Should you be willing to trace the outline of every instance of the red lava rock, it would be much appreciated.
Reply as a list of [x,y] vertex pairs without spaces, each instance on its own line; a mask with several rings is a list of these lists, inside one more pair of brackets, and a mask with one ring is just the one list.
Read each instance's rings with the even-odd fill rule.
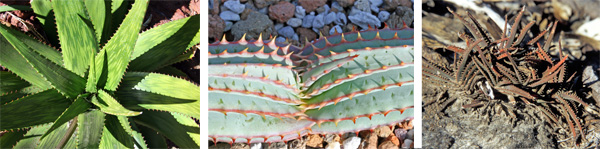
[[391,141],[394,145],[395,143],[395,146],[399,146],[400,144],[400,140],[394,135],[390,134],[385,140],[387,141]]
[[294,5],[290,3],[285,1],[281,1],[275,5],[269,7],[269,15],[271,19],[274,19],[278,21],[279,22],[283,23],[287,21],[294,16],[295,11],[295,7]]
[[212,15],[210,16],[209,17],[209,38],[213,38],[216,40],[221,40],[225,26],[225,22],[217,15]]
[[303,43],[307,41],[305,40],[306,38],[309,42],[317,38],[317,35],[313,30],[304,28],[298,28],[297,27],[296,32],[299,36],[300,43]]
[[[326,0],[299,0],[298,3],[305,9],[307,13],[314,11],[318,8],[326,4]],[[351,0],[353,1],[355,0]]]
[[307,137],[306,145],[310,147],[321,147],[322,149],[323,145],[323,138],[320,136],[316,134],[312,134]]
[[[354,4],[355,0],[337,0],[337,2],[341,5],[339,6],[345,7],[352,6]],[[339,10],[342,11],[344,10]]]
[[212,0],[213,2],[213,8],[211,10],[211,14],[214,15],[218,15],[220,12],[220,5],[221,1],[219,0]]
[[399,147],[390,141],[385,141],[377,147],[379,148],[377,149],[398,149]]

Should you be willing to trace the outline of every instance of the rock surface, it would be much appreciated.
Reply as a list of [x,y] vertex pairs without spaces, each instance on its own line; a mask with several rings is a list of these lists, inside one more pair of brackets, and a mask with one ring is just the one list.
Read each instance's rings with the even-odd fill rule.
[[310,12],[314,11],[318,8],[324,5],[328,1],[324,0],[299,0],[298,3],[307,11],[305,12]]
[[295,11],[295,7],[294,5],[290,3],[285,1],[282,1],[268,8],[269,10],[269,14],[270,18],[279,21],[277,22],[282,22],[282,23],[287,21],[294,16]]
[[269,20],[268,16],[254,11],[252,11],[248,16],[247,20],[244,20],[236,22],[232,27],[231,31],[235,38],[235,40],[239,40],[245,33],[246,35],[246,39],[250,40],[251,39],[258,39],[259,35],[262,33],[263,36],[267,37],[272,34],[273,21]]

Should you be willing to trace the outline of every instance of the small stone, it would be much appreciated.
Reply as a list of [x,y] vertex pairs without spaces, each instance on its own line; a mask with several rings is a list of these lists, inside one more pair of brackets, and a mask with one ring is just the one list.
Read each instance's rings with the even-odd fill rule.
[[376,149],[377,147],[377,142],[378,138],[376,134],[371,132],[369,132],[365,138],[366,138],[365,143],[366,148],[369,149]]
[[290,19],[286,22],[286,23],[291,26],[294,27],[298,27],[302,25],[302,19],[298,18],[292,18]]
[[383,0],[369,0],[370,4],[371,4],[370,6],[371,10],[375,12],[379,12],[379,7],[382,3],[383,5]]
[[330,13],[326,15],[324,19],[325,23],[326,24],[330,24],[336,20],[337,20],[337,16],[336,13],[332,12],[330,12]]
[[300,36],[299,39],[300,43],[304,43],[307,39],[309,42],[317,38],[317,34],[311,30],[306,28],[297,28],[296,31],[299,36]]
[[274,19],[278,21],[279,22],[285,22],[294,16],[295,8],[295,6],[294,5],[290,3],[285,1],[281,1],[275,5],[269,7],[269,15],[271,19]]
[[368,29],[369,25],[373,27],[380,27],[381,25],[378,18],[375,16],[369,13],[363,12],[359,12],[354,15],[348,17],[349,20],[360,27],[364,30]]
[[305,9],[306,9],[307,12],[311,12],[316,10],[317,8],[322,6],[326,4],[326,0],[299,0],[298,3],[299,4]]
[[379,11],[378,18],[381,22],[384,22],[388,20],[390,16],[390,13],[386,11],[381,11],[380,13]]
[[340,149],[340,143],[338,142],[334,142],[332,143],[327,145],[326,148],[327,149]]
[[406,138],[407,134],[408,131],[405,129],[400,128],[395,130],[394,129],[395,136],[400,140],[404,140]]
[[270,20],[268,16],[254,11],[251,11],[246,20],[239,21],[235,23],[232,27],[231,32],[234,36],[235,40],[239,40],[245,33],[246,35],[246,39],[257,39],[261,32],[264,37],[269,37],[273,31],[273,21]]
[[361,11],[366,12],[371,12],[370,7],[369,1],[367,0],[356,0],[354,3],[354,8],[355,8]]
[[324,5],[316,9],[316,12],[320,14],[323,13],[328,13],[330,9],[331,8],[327,5]]
[[302,27],[307,28],[308,28],[312,27],[313,21],[315,17],[314,15],[309,15],[305,16],[302,23]]
[[384,138],[390,135],[392,132],[390,128],[386,126],[381,126],[383,127],[377,127],[374,131],[378,136],[379,137]]
[[250,149],[250,146],[248,144],[244,143],[234,143],[231,147],[231,149]]
[[399,6],[412,7],[412,3],[411,0],[383,0],[384,4],[383,9],[388,10],[393,10],[395,8]]
[[352,6],[354,4],[355,0],[336,0],[339,4],[340,6],[345,7]]
[[388,141],[388,140],[392,142],[395,146],[399,146],[400,144],[400,142],[398,138],[394,135],[390,135],[384,140]]
[[582,78],[583,83],[587,85],[591,89],[593,98],[596,102],[596,103],[600,102],[600,80],[598,75],[598,71],[594,71],[594,67],[598,67],[599,66],[589,65],[585,67],[585,68],[582,75],[583,80]]
[[339,135],[335,134],[327,134],[325,137],[325,142],[329,143],[334,142],[340,142],[341,137]]
[[286,41],[286,39],[284,37],[280,36],[279,36],[276,38],[276,42],[278,42],[282,43]]
[[238,21],[240,20],[240,16],[237,14],[231,11],[224,11],[218,16],[222,17],[220,18],[226,21]]
[[287,38],[292,38],[295,33],[293,28],[289,26],[285,26],[287,27],[284,27],[280,29],[277,31],[279,35]]
[[257,9],[253,3],[253,1],[250,1],[244,4],[246,9],[250,9],[256,11],[258,11],[258,7]]
[[225,23],[225,27],[224,31],[229,31],[233,25],[233,22],[227,21]]
[[403,22],[405,22],[407,26],[411,26],[414,19],[414,13],[412,9],[413,8],[403,6],[399,6],[398,8],[397,6],[395,13],[396,11],[397,15],[401,17]]
[[333,3],[332,1],[331,11],[334,12],[339,12],[344,11],[343,7],[336,1],[334,1]]
[[404,141],[401,147],[404,148],[411,148],[413,145],[412,146],[413,142],[413,141],[409,139],[408,139],[404,140]]
[[273,143],[272,143],[265,148],[267,149],[287,149],[287,145],[283,142],[275,142]]
[[306,14],[306,10],[301,6],[296,6],[295,9],[295,17],[302,19]]
[[306,149],[306,140],[304,139],[293,139],[295,140],[288,141],[288,147],[291,149]]
[[277,30],[278,30],[284,27],[284,24],[280,23],[276,23],[278,24],[275,24],[274,29]]
[[255,143],[251,144],[251,145],[250,149],[261,149],[262,148],[262,144],[260,143]]
[[266,6],[265,8],[259,9],[258,12],[259,12],[266,15],[268,14],[268,10]]
[[343,30],[342,30],[341,26],[337,25],[335,26],[334,27],[330,29],[329,34],[332,35],[336,34],[337,33],[342,33]]
[[219,7],[221,1],[219,0],[210,0],[208,1],[212,2],[213,6],[210,8],[212,9],[211,14],[219,14],[220,10],[219,9],[220,5]]
[[279,1],[280,0],[254,0],[254,5],[255,3],[256,8],[261,9],[266,7]]
[[321,35],[326,37],[330,35],[329,32],[331,28],[330,26],[326,25],[322,28],[320,29],[318,29],[318,33],[322,34]]
[[210,16],[209,17],[209,38],[215,38],[215,40],[221,40],[225,27],[225,22],[217,15],[212,15]]
[[407,135],[407,139],[414,139],[414,129],[412,129],[408,131]]
[[351,137],[347,139],[343,142],[343,147],[346,148],[350,149],[354,149],[358,148],[361,142],[361,139],[358,137]]
[[294,34],[293,38],[292,36],[292,40],[299,41],[299,36],[297,34]]
[[310,147],[314,147],[315,148],[319,147],[323,147],[323,140],[320,136],[316,134],[312,134],[307,137],[307,141],[306,145]]
[[336,15],[337,18],[334,22],[338,25],[343,25],[347,24],[347,19],[346,15],[342,12],[338,12]]
[[390,141],[385,141],[377,147],[379,148],[377,149],[396,149],[399,147],[397,146]]
[[320,14],[316,16],[315,17],[312,23],[314,23],[311,25],[315,28],[322,28],[325,24],[324,19],[324,15],[322,14]]
[[242,20],[246,20],[248,15],[249,15],[251,11],[255,11],[256,10],[248,9],[248,8],[244,10],[240,15],[240,19]]
[[245,8],[245,5],[240,3],[240,1],[238,0],[230,0],[225,2],[224,2],[223,6],[224,6],[229,10],[235,13],[239,14],[243,12]]

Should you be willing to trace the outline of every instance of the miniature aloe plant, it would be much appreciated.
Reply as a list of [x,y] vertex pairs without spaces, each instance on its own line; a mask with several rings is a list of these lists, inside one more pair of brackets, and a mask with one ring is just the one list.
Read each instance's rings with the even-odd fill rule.
[[351,32],[322,38],[306,45],[303,49],[293,46],[275,42],[275,40],[265,42],[259,37],[257,41],[248,42],[243,37],[240,41],[230,42],[223,40],[209,46],[209,135],[213,142],[241,143],[274,142],[288,141],[310,133],[317,134],[339,134],[371,129],[380,126],[392,125],[413,118],[413,104],[413,30],[409,28],[397,29],[386,28],[379,30],[372,29],[361,32]]
[[[0,129],[3,134],[0,138],[0,148],[167,148],[166,139],[183,148],[198,148],[199,144],[199,86],[185,79],[186,74],[169,65],[191,58],[195,52],[194,45],[199,44],[199,16],[197,15],[173,21],[140,33],[148,0],[138,0],[132,5],[125,1],[117,0],[110,1],[98,0],[75,1],[69,0],[36,0],[31,2],[31,6],[46,32],[44,41],[60,48],[61,52],[25,34],[4,25],[0,25],[0,65],[9,71],[0,71],[0,115]],[[128,7],[132,8],[126,15]]]

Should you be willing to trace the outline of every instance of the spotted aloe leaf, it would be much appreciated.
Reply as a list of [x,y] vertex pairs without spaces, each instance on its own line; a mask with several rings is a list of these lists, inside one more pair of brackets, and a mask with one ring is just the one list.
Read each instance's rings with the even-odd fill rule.
[[281,44],[274,41],[265,42],[260,38],[255,41],[242,40],[233,42],[223,40],[209,46],[209,135],[214,142],[241,143],[274,142],[288,141],[310,133],[329,134],[337,134],[372,129],[376,127],[392,125],[413,118],[414,61],[413,30],[408,28],[398,29],[386,29],[378,30],[369,30],[362,32],[354,32],[323,38],[308,44],[303,48]]
[[[199,37],[199,27],[193,27],[193,19],[198,21],[198,15],[167,23],[167,27],[158,27],[150,30],[155,36],[162,32],[174,34],[167,39],[151,40],[150,33],[140,33],[143,19],[148,2],[147,0],[136,0],[131,6],[129,2],[120,0],[106,1],[73,1],[57,0],[49,1],[41,0],[32,2],[32,7],[46,32],[57,32],[59,36],[48,34],[42,38],[36,38],[0,24],[0,65],[9,71],[0,71],[0,115],[0,130],[13,132],[0,136],[1,147],[31,148],[147,148],[146,142],[153,142],[151,147],[199,147],[199,132],[191,130],[199,128],[194,119],[199,119],[199,86],[187,80],[187,74],[169,65],[192,58],[198,41],[192,40]],[[168,55],[163,57],[152,57],[145,59],[162,66],[128,68],[136,44],[143,45],[161,45],[136,53],[142,56],[159,50]],[[186,129],[170,129],[161,125],[182,127]],[[176,144],[166,146],[166,137]],[[172,118],[152,114],[177,115]],[[140,116],[151,118],[138,120]],[[152,112],[147,110],[158,110],[162,112]],[[181,135],[188,136],[181,139]],[[146,138],[142,135],[152,136]]]

